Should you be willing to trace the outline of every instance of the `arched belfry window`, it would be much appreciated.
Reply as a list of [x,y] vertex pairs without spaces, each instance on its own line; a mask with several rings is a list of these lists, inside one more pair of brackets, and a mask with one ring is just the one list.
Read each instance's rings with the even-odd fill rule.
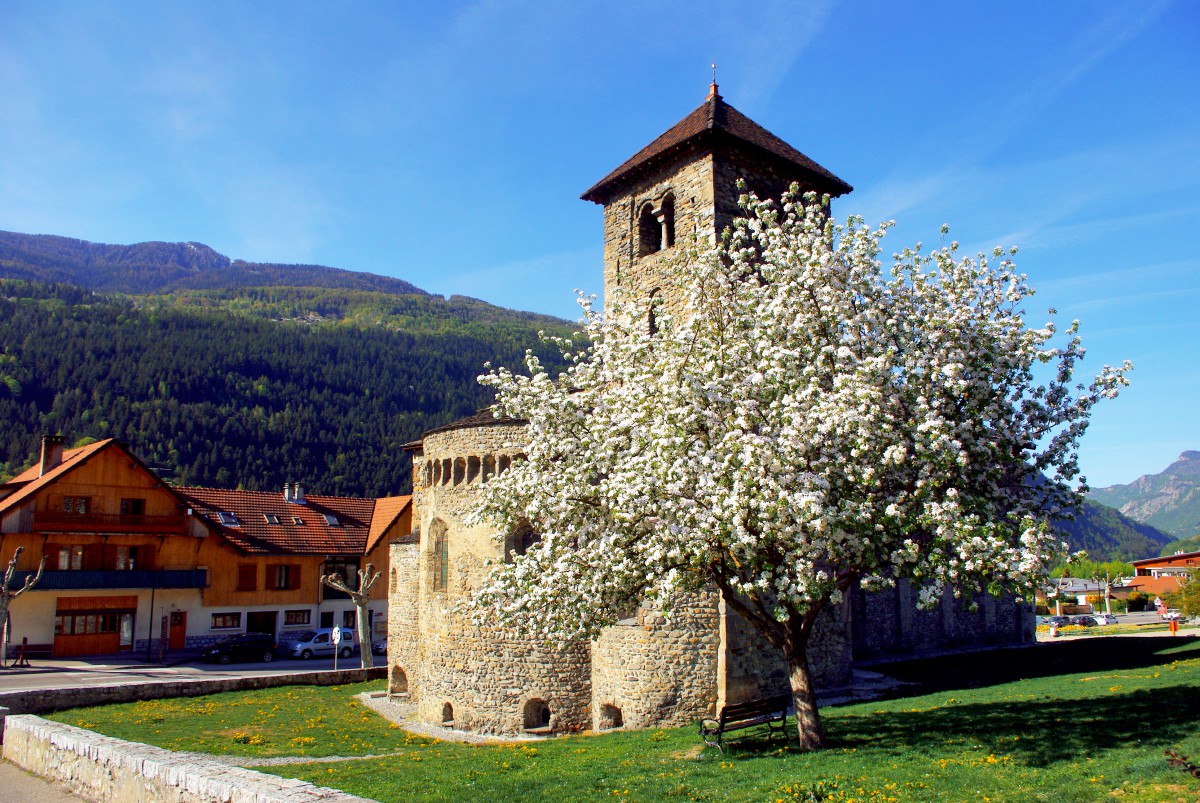
[[668,194],[662,202],[661,207],[662,239],[664,249],[673,247],[675,243],[675,201],[673,195]]
[[647,202],[641,208],[638,218],[638,256],[646,256],[673,246],[675,241],[675,204],[673,195],[668,194],[658,204]]

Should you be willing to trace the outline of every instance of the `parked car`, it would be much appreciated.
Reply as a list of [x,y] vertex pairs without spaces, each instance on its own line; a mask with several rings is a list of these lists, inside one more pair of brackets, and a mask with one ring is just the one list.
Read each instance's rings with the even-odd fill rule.
[[1113,614],[1102,613],[1096,614],[1093,617],[1098,625],[1114,625],[1118,623],[1117,617]]
[[1046,624],[1052,626],[1063,627],[1071,624],[1071,617],[1060,615],[1056,615],[1048,618]]
[[1160,616],[1163,621],[1171,621],[1173,620],[1178,621],[1182,619],[1182,614],[1178,609],[1172,608],[1171,609],[1167,609],[1161,612]]
[[[321,628],[316,630],[311,630],[288,633],[281,637],[281,651],[293,658],[308,659],[319,656],[334,656],[335,648],[332,639],[332,628]],[[353,654],[355,647],[354,632],[347,628],[341,628],[341,642],[337,646],[337,654],[344,658],[348,658]]]
[[227,637],[203,650],[202,660],[226,664],[237,661],[259,660],[265,662],[274,661],[277,646],[273,636],[266,633],[251,632]]
[[1092,627],[1097,625],[1097,621],[1092,615],[1076,615],[1071,620],[1071,624],[1077,626]]
[[387,640],[386,637],[373,641],[371,645],[372,653],[378,655],[386,655],[387,649]]

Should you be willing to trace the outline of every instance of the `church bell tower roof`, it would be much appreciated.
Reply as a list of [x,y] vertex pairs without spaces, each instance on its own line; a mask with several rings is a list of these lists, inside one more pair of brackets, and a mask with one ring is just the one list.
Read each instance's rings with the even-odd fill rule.
[[585,192],[580,198],[603,205],[623,187],[647,171],[672,158],[675,153],[694,144],[706,145],[716,150],[722,145],[745,148],[759,152],[773,159],[781,160],[809,175],[814,186],[834,197],[850,192],[851,186],[731,106],[718,94],[714,83],[705,102]]

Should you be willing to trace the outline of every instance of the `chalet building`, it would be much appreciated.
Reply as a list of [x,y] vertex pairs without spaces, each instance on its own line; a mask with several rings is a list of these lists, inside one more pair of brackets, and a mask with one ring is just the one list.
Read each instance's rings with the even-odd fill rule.
[[1192,551],[1134,561],[1135,575],[1126,585],[1131,590],[1137,590],[1149,597],[1157,597],[1176,592],[1189,577],[1200,577],[1200,551]]
[[[6,566],[18,547],[24,547],[12,585],[18,588],[45,558],[44,574],[36,587],[13,602],[10,614],[10,639],[28,638],[32,651],[64,656],[198,648],[235,632],[273,632],[330,624],[353,624],[355,607],[342,593],[320,586],[320,574],[337,571],[356,583],[356,570],[370,561],[387,574],[387,537],[409,532],[409,497],[374,499],[307,496],[295,484],[282,493],[173,488],[164,482],[123,444],[111,438],[75,449],[64,449],[61,436],[45,436],[38,463],[0,486],[0,560]],[[380,583],[379,630],[383,633],[386,589]]]

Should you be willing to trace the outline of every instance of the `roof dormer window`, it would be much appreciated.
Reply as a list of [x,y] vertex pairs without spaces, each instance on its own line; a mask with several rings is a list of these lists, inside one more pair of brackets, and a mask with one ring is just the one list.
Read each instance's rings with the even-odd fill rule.
[[234,513],[225,511],[217,511],[217,516],[219,521],[222,525],[236,527],[240,526],[240,523],[237,517]]
[[335,514],[331,513],[323,513],[326,524],[331,527],[338,527],[342,526],[341,523]]

